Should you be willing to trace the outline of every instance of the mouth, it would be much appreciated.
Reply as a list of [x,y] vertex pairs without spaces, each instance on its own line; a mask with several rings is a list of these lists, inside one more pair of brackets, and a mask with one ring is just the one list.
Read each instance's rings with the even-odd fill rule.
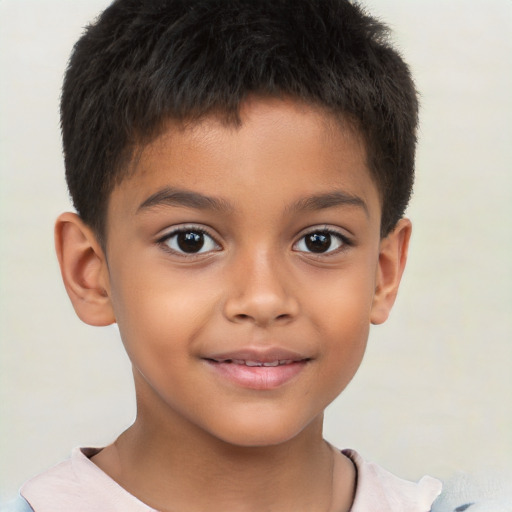
[[279,351],[269,351],[265,353],[256,353],[250,352],[215,356],[204,358],[204,360],[212,370],[216,376],[229,385],[256,390],[271,390],[279,388],[298,377],[305,369],[311,359],[294,353]]
[[241,359],[214,359],[206,358],[213,363],[223,363],[228,364],[243,365],[249,367],[275,367],[287,365],[300,362],[305,362],[309,360],[308,358],[300,359],[301,360],[288,359],[268,361],[249,360]]

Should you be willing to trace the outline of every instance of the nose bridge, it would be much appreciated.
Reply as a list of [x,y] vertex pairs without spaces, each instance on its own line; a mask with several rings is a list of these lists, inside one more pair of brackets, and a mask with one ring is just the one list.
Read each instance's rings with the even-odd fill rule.
[[237,322],[245,321],[252,322],[258,325],[267,325],[277,321],[283,321],[290,320],[298,314],[298,299],[294,296],[291,279],[285,260],[277,252],[264,247],[259,248],[248,248],[238,254],[231,270],[229,293],[225,303],[225,313],[229,320]]

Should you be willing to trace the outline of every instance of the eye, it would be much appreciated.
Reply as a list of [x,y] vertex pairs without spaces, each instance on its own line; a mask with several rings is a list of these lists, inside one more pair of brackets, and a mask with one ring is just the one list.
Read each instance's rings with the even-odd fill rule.
[[331,253],[341,248],[346,245],[350,245],[348,239],[339,233],[328,230],[318,230],[305,234],[294,246],[295,250],[302,252],[320,254]]
[[183,228],[168,234],[158,241],[163,244],[173,252],[180,254],[199,254],[219,250],[220,247],[211,236],[201,229],[195,228]]

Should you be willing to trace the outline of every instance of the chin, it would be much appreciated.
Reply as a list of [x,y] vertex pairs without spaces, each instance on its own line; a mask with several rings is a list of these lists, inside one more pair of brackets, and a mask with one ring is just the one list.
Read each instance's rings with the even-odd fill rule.
[[[280,418],[275,418],[273,421],[268,418],[258,418],[258,420],[252,422],[248,421],[241,422],[233,421],[229,423],[229,428],[220,430],[211,433],[223,441],[231,445],[236,446],[249,448],[254,447],[268,447],[280,445],[288,442],[298,436],[307,429],[308,425],[303,423],[291,422],[287,422]],[[319,430],[321,437],[321,427]]]

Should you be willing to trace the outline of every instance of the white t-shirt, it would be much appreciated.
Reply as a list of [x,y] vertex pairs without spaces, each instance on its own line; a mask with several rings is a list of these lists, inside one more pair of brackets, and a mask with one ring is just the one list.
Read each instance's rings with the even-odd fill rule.
[[[24,484],[20,493],[37,512],[158,512],[129,493],[112,479],[89,459],[100,450],[88,448],[76,448],[70,458]],[[433,502],[441,492],[442,484],[436,479],[426,476],[416,483],[403,480],[386,471],[375,464],[367,462],[354,450],[346,450],[342,452],[353,461],[357,470],[357,484],[355,498],[351,512],[429,512]]]

